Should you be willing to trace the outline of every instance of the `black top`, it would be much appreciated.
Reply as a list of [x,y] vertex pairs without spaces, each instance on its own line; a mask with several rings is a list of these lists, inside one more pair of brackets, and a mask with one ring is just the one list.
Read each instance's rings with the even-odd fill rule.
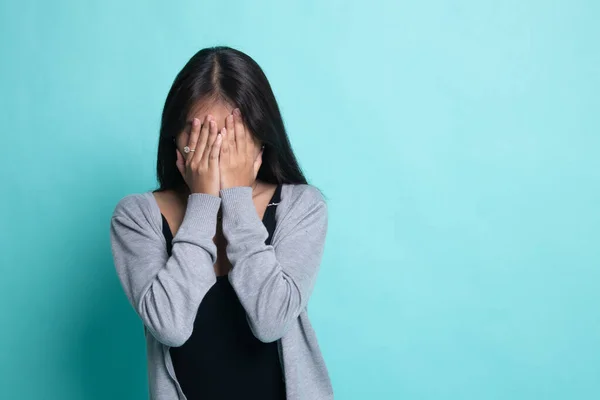
[[[248,324],[245,311],[226,276],[217,276],[217,280],[201,301],[196,317],[192,336],[180,347],[171,347],[170,352],[178,382],[188,400],[239,399],[283,400],[286,396],[284,379],[279,357],[278,342],[264,343],[258,340],[252,333]],[[265,243],[270,244],[275,225],[275,213],[277,204],[280,200],[281,186],[279,184],[263,216],[263,222],[269,233]],[[172,234],[166,218],[161,213],[168,254],[171,255]]]

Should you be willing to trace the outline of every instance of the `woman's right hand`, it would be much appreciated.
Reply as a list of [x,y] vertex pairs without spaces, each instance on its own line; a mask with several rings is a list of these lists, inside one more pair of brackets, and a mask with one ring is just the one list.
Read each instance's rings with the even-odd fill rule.
[[207,115],[201,125],[199,118],[194,118],[187,146],[192,150],[185,156],[176,148],[177,158],[176,165],[189,188],[192,193],[204,193],[219,197],[220,186],[219,163],[219,157],[222,140],[221,134],[217,132],[217,123],[211,115]]

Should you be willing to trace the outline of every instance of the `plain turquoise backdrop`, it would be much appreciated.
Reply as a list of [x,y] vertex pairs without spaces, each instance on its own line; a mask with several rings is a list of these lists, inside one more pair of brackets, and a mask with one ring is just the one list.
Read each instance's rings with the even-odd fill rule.
[[600,399],[600,2],[590,0],[520,1],[211,1],[0,1],[0,109],[2,201],[0,205],[0,399],[146,399],[147,390],[143,329],[118,283],[109,246],[109,218],[117,201],[126,194],[153,189],[159,118],[168,89],[180,68],[200,48],[223,43],[247,52],[264,68],[278,99],[293,146],[310,180],[324,191],[329,201],[330,219],[327,247],[309,312],[331,375],[337,399],[466,399]]

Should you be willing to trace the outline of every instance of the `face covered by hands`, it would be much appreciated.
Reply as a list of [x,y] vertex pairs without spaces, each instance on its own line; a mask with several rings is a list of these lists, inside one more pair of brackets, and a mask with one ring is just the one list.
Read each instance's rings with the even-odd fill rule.
[[[176,142],[177,166],[192,193],[207,193],[215,196],[219,196],[219,190],[238,186],[252,186],[255,182],[258,171],[262,163],[262,148],[244,125],[239,108],[234,109],[232,113],[226,106],[221,104],[211,107],[210,112],[200,119],[200,114],[191,119],[189,132],[178,136]],[[223,127],[219,130],[217,120],[222,118],[225,114]]]

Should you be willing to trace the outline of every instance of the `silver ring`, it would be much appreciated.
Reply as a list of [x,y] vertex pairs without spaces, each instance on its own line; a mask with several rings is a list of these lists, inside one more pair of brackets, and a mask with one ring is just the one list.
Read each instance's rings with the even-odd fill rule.
[[186,154],[190,152],[194,152],[195,150],[196,149],[191,149],[187,146],[186,145],[183,149]]

